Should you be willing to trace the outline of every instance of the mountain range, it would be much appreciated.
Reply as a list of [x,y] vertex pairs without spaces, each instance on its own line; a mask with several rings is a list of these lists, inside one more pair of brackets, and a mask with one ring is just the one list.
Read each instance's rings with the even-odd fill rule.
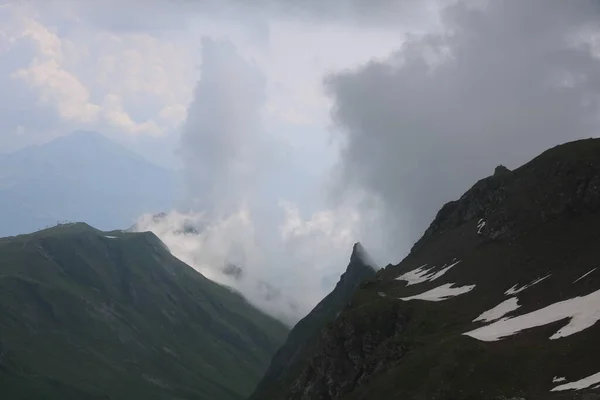
[[375,271],[364,248],[356,243],[348,267],[333,291],[292,329],[257,310],[238,294],[211,281],[171,255],[165,245],[150,232],[101,231],[84,224],[65,224],[31,234],[0,239],[0,391],[10,399],[119,398],[135,399],[288,400],[600,400],[600,270],[600,139],[589,139],[554,147],[514,171],[502,166],[467,190],[459,199],[445,204],[402,262]]
[[116,229],[131,225],[143,213],[168,210],[174,207],[179,188],[178,176],[174,172],[158,166],[98,133],[83,131],[78,131],[42,145],[28,147],[10,154],[0,156],[0,237],[35,231],[63,221],[84,221],[100,229]]

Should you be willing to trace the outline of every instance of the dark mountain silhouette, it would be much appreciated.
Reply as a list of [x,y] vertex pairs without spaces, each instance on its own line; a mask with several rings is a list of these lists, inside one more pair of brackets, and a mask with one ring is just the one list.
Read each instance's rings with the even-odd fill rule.
[[324,326],[333,321],[348,303],[359,284],[366,279],[375,275],[375,271],[371,265],[369,259],[360,243],[355,243],[349,265],[332,292],[321,301],[307,316],[297,323],[290,333],[284,345],[274,357],[268,370],[250,399],[266,399],[275,398],[282,389],[289,385],[303,363],[306,359],[316,348],[319,333]]
[[404,399],[408,400],[493,399],[501,400],[600,399],[600,262],[600,139],[573,142],[555,147],[514,171],[499,166],[493,175],[478,182],[459,199],[445,205],[406,258],[399,265],[389,265],[359,287],[351,301],[337,318],[320,331],[317,345],[303,359],[294,376],[282,386],[267,374],[261,383],[262,388],[274,388],[268,400],[329,400]]

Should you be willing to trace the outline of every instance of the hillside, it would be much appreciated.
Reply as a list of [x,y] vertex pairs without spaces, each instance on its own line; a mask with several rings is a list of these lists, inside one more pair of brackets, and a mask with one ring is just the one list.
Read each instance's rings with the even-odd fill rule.
[[178,186],[176,174],[152,163],[131,151],[97,133],[80,131],[42,145],[29,147],[8,155],[0,155],[0,222],[0,237],[29,232],[55,224],[59,221],[85,221],[101,229],[114,229],[130,225],[143,213],[167,210],[173,207]]
[[287,328],[249,305],[242,297],[210,281],[171,255],[159,239],[151,233],[102,232],[84,224],[67,224],[32,234],[0,239],[0,390],[4,399],[175,399],[238,400],[249,395],[268,366],[269,360],[286,337]]
[[368,261],[368,257],[360,244],[355,243],[349,265],[332,292],[327,296],[304,318],[296,324],[289,334],[284,346],[277,351],[268,370],[250,399],[255,400],[276,398],[283,388],[289,385],[308,355],[312,353],[316,347],[319,333],[324,326],[333,321],[344,308],[360,283],[366,279],[375,275],[375,271]]
[[496,399],[550,400],[555,399],[600,399],[600,323],[600,224],[600,140],[583,140],[552,148],[514,172],[498,166],[494,175],[478,182],[459,199],[445,205],[407,257],[399,265],[389,265],[357,290],[351,302],[334,322],[321,331],[317,347],[281,395],[269,399],[417,400]]

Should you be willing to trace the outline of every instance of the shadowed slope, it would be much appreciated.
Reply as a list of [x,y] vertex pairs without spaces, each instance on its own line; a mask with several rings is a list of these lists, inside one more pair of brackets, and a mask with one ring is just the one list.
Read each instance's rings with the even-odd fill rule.
[[39,232],[0,240],[0,385],[3,395],[13,399],[117,398],[136,399],[243,399],[253,390],[273,354],[285,339],[287,328],[254,308],[239,295],[210,281],[171,255],[159,239],[150,233],[101,232],[83,224],[68,224]]
[[334,320],[347,304],[359,284],[366,279],[375,275],[375,271],[370,264],[369,258],[359,242],[354,245],[349,265],[332,292],[321,301],[307,316],[297,323],[288,336],[286,343],[275,355],[268,370],[250,399],[277,399],[281,394],[283,388],[291,383],[292,377],[299,372],[299,369],[309,354],[313,352],[316,347],[319,333],[324,326]]
[[597,343],[600,332],[600,275],[597,268],[600,261],[600,140],[594,139],[568,143],[549,150],[515,171],[498,168],[495,174],[478,182],[459,199],[445,205],[411,252],[400,264],[386,267],[357,290],[352,300],[335,321],[320,332],[318,344],[291,383],[284,388],[280,398],[291,400],[364,400],[371,399],[442,400],[459,399],[600,400],[600,348]]

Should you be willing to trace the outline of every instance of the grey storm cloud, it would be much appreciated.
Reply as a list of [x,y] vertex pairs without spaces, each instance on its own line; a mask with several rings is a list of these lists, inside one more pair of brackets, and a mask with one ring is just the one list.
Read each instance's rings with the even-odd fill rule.
[[[268,18],[302,19],[318,23],[325,22],[336,22],[376,26],[383,24],[414,24],[418,26],[419,22],[430,17],[431,12],[437,4],[436,0],[260,0],[251,1],[241,0],[131,0],[125,3],[118,0],[107,0],[100,2],[84,2],[73,0],[57,0],[53,3],[65,4],[74,9],[89,22],[105,29],[120,31],[153,30],[168,30],[192,23],[190,17],[197,15],[214,18],[252,21]],[[47,4],[45,14],[61,13],[60,8]]]
[[303,18],[317,22],[329,21],[350,22],[362,24],[403,23],[408,23],[426,18],[426,13],[431,11],[436,2],[432,0],[308,0],[301,1],[291,0],[260,0],[253,2],[246,2],[242,0],[229,0],[230,4],[237,6],[243,5],[248,8],[258,10],[262,12],[272,12],[280,16],[295,18]]
[[374,194],[383,202],[387,219],[393,232],[405,234],[404,253],[425,229],[443,203],[457,198],[477,180],[492,173],[495,166],[501,164],[517,167],[547,148],[566,141],[597,136],[599,131],[600,60],[594,53],[594,40],[599,39],[600,3],[592,1],[530,0],[496,0],[477,4],[460,2],[451,5],[442,11],[443,30],[439,33],[409,38],[400,49],[384,61],[374,61],[357,69],[329,75],[324,84],[335,103],[331,114],[342,135],[339,193],[358,188]]
[[230,211],[239,206],[239,201],[252,191],[261,172],[266,157],[264,135],[261,134],[261,114],[266,98],[266,79],[256,66],[239,55],[234,45],[229,42],[204,38],[202,42],[202,54],[201,77],[196,87],[193,100],[188,109],[188,115],[182,130],[180,152],[184,165],[189,199],[202,202],[193,206],[197,210]]

